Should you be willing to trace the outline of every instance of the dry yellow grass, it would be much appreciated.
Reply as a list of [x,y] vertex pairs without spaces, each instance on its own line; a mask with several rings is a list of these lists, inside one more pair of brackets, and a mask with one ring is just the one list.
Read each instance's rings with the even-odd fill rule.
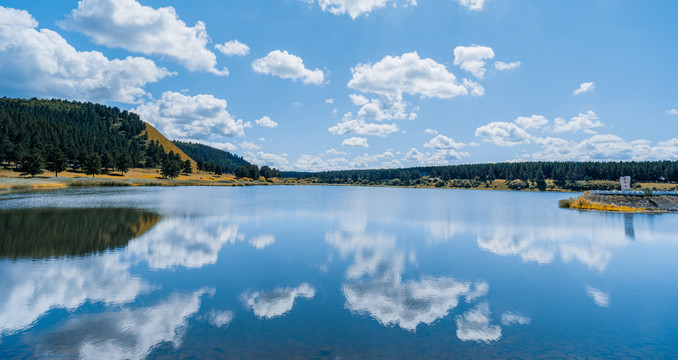
[[648,209],[623,206],[612,204],[604,204],[592,201],[584,197],[580,196],[580,197],[573,199],[566,200],[562,200],[558,203],[560,207],[584,210],[612,211],[625,212],[633,212],[648,211]]
[[187,159],[190,161],[194,169],[197,169],[197,163],[180,149],[173,143],[164,136],[156,129],[148,123],[145,123],[146,127],[145,133],[146,133],[148,137],[148,141],[154,140],[158,141],[160,145],[162,145],[167,152],[172,151],[179,154],[183,162]]

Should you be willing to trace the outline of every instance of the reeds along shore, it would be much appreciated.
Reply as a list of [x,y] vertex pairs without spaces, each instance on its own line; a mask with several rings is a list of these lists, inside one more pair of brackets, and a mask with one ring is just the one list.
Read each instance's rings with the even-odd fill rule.
[[647,195],[643,196],[623,195],[614,195],[592,194],[587,192],[577,198],[573,198],[559,201],[560,208],[568,208],[584,210],[616,211],[629,212],[678,212],[678,196],[666,195]]

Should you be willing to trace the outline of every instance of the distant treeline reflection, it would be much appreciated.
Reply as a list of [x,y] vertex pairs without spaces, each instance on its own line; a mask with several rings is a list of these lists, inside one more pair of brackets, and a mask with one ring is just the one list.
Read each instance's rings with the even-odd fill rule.
[[126,246],[131,239],[139,236],[150,229],[161,219],[160,215],[152,212],[136,209],[112,208],[94,208],[92,209],[20,209],[0,211],[0,257],[17,258],[39,258],[69,256],[80,256]]

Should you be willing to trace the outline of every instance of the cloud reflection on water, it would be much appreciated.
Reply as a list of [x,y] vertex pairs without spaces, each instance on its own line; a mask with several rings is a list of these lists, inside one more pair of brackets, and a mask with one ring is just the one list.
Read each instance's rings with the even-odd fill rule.
[[0,262],[0,271],[3,275],[0,280],[0,336],[11,334],[31,326],[38,319],[52,309],[63,308],[70,311],[74,311],[87,301],[104,303],[108,305],[121,305],[132,301],[140,294],[150,291],[152,287],[141,279],[130,274],[128,264],[121,262],[117,255],[110,253],[101,255],[79,258],[23,262]]
[[241,299],[247,308],[252,310],[257,317],[269,319],[283,315],[292,310],[296,297],[302,297],[308,299],[315,297],[315,289],[307,283],[302,283],[299,287],[293,288],[277,288],[271,291],[262,291],[246,292],[241,295]]
[[174,293],[156,305],[133,310],[125,309],[94,314],[82,315],[75,316],[54,332],[46,335],[38,344],[42,354],[49,354],[55,356],[84,359],[143,359],[151,352],[153,348],[162,343],[171,343],[175,349],[180,346],[188,325],[188,320],[197,313],[200,307],[202,295],[211,291],[206,289],[202,289],[189,294]]

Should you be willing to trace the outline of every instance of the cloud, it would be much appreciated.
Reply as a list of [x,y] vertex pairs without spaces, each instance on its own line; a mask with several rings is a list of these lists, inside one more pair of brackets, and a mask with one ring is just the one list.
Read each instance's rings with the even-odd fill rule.
[[325,103],[330,104],[334,104],[335,100],[334,98],[327,98],[326,100],[325,98]]
[[336,155],[346,155],[346,152],[340,151],[335,150],[337,149],[330,149],[326,151],[327,154]]
[[246,292],[241,295],[242,300],[246,307],[252,310],[257,317],[269,319],[283,315],[291,310],[297,297],[302,297],[308,299],[315,297],[315,289],[307,283],[303,283],[299,287],[293,288],[277,288],[271,291],[262,292],[256,291],[250,293]]
[[454,0],[456,1],[462,6],[466,7],[470,10],[478,11],[483,10],[483,8],[485,0]]
[[457,331],[456,333],[458,338],[463,341],[472,341],[488,343],[499,340],[502,335],[501,327],[497,325],[491,325],[489,316],[491,315],[487,302],[478,304],[474,309],[468,311],[463,314],[456,317]]
[[466,89],[470,92],[472,96],[477,97],[483,96],[485,94],[485,90],[483,86],[482,86],[478,83],[465,78],[463,80],[463,84]]
[[537,129],[543,127],[550,121],[541,115],[533,115],[530,117],[525,117],[521,116],[515,119],[514,122],[524,129]]
[[342,146],[355,147],[369,148],[369,144],[368,143],[367,138],[353,137],[343,140],[342,145],[341,143]]
[[257,150],[261,149],[261,146],[257,144],[248,141],[244,141],[240,143],[240,148],[244,149],[245,150]]
[[179,266],[187,268],[200,268],[209,264],[216,264],[219,252],[225,244],[234,244],[239,241],[244,241],[244,236],[238,233],[238,226],[228,222],[226,218],[218,217],[207,217],[199,220],[184,218],[177,218],[165,219],[148,232],[127,246],[125,256],[145,261],[151,269],[166,269]]
[[512,146],[530,142],[531,136],[521,128],[512,123],[504,122],[494,122],[477,128],[475,134],[477,137],[481,137],[484,142],[490,142],[500,146]]
[[438,133],[438,131],[433,129],[426,129],[424,132],[427,134],[437,135]]
[[509,326],[514,324],[525,325],[530,324],[532,320],[528,317],[521,314],[510,312],[506,312],[502,314],[501,319],[501,323],[505,326]]
[[254,60],[251,65],[253,70],[258,73],[273,75],[282,78],[296,80],[301,79],[304,84],[309,84],[322,85],[324,82],[324,74],[320,69],[310,70],[305,67],[302,59],[294,55],[290,54],[286,51],[274,50],[264,57]]
[[[388,4],[392,4],[394,7],[400,4],[415,6],[417,5],[416,0],[318,0],[319,5],[323,11],[338,15],[348,14],[353,20],[363,15],[368,16],[373,10],[384,7]],[[307,0],[309,4],[313,4],[316,0]]]
[[485,67],[486,63],[485,60],[494,58],[495,55],[493,50],[489,47],[474,44],[468,47],[464,46],[457,46],[454,50],[454,65],[458,65],[461,69],[466,71],[479,78],[483,78],[486,70]]
[[231,322],[234,317],[234,313],[231,311],[223,311],[211,310],[207,315],[207,319],[210,324],[216,327],[222,327],[227,326]]
[[588,285],[585,289],[588,296],[592,298],[594,301],[596,305],[603,307],[609,307],[610,295],[598,289],[594,288]]
[[354,104],[361,107],[358,112],[358,116],[362,118],[370,118],[378,121],[389,120],[402,120],[407,119],[412,120],[416,119],[417,115],[416,113],[412,113],[408,114],[406,111],[407,104],[405,102],[398,100],[393,100],[386,97],[368,99],[362,95],[350,94],[349,96]]
[[666,110],[667,114],[672,115],[678,115],[678,110],[674,109]]
[[192,27],[188,27],[178,16],[173,7],[154,8],[142,5],[134,0],[81,0],[66,20],[57,23],[63,29],[80,31],[89,37],[97,44],[103,45],[114,48],[118,47],[131,51],[151,55],[160,55],[172,58],[191,71],[206,71],[218,75],[228,75],[228,69],[216,70],[216,55],[207,49],[206,45],[210,40],[203,22],[199,21]]
[[573,95],[577,95],[594,91],[595,87],[595,83],[593,82],[584,82],[586,83],[581,83],[578,89],[576,89],[573,93]]
[[237,40],[231,40],[223,44],[219,44],[215,45],[215,48],[224,54],[228,56],[243,56],[249,54],[250,48],[246,44],[242,43]]
[[0,76],[3,80],[0,89],[9,89],[21,91],[27,96],[61,97],[86,101],[113,101],[125,103],[134,103],[147,96],[144,86],[148,83],[152,83],[172,74],[164,68],[157,67],[154,62],[148,59],[137,57],[110,60],[100,52],[94,51],[84,52],[78,51],[56,32],[46,29],[37,30],[38,23],[28,12],[0,6]]
[[597,121],[598,117],[592,110],[589,110],[585,113],[580,113],[569,121],[562,118],[556,118],[553,123],[553,132],[557,133],[569,131],[576,132],[580,130],[586,133],[592,134],[596,132],[590,129],[603,126],[603,124],[599,121]]
[[342,121],[327,129],[329,132],[336,135],[353,134],[378,136],[385,137],[389,134],[394,133],[399,131],[398,125],[392,124],[383,124],[367,123],[362,119],[352,119],[352,113],[347,113],[342,120]]
[[255,123],[258,125],[263,127],[274,128],[278,126],[278,123],[272,120],[267,116],[263,116],[262,118],[255,120]]
[[121,305],[131,302],[139,295],[150,291],[152,287],[141,279],[130,274],[129,265],[121,262],[117,256],[108,253],[98,256],[81,257],[56,261],[26,262],[0,262],[0,286],[3,290],[0,294],[0,339],[4,336],[12,334],[30,327],[41,317],[53,309],[62,309],[74,311],[87,302],[111,305]]
[[[355,157],[350,163],[349,161],[349,166],[353,168],[364,168],[373,167],[372,163],[386,159],[391,159],[395,156],[389,151],[383,152],[385,153],[371,155],[366,153],[362,155]],[[382,167],[388,167],[387,163],[388,164],[392,162],[388,161],[386,162],[382,162]]]
[[175,349],[179,348],[188,327],[188,320],[197,313],[201,304],[201,296],[209,290],[200,290],[190,294],[173,294],[167,299],[155,305],[134,310],[125,309],[88,315],[76,315],[53,333],[46,335],[37,345],[43,353],[58,353],[66,358],[99,359],[104,354],[107,359],[144,359],[158,345],[162,343],[171,343]]
[[459,298],[472,292],[471,283],[458,281],[452,278],[441,277],[432,279],[425,279],[417,281],[393,282],[378,280],[371,282],[344,285],[342,289],[346,300],[346,306],[349,310],[362,314],[368,314],[385,326],[396,325],[406,330],[415,331],[420,324],[428,325],[441,318],[447,316],[450,310],[456,308],[459,302]]
[[249,240],[250,245],[254,246],[256,249],[260,250],[265,248],[275,243],[275,236],[273,235],[260,235]]
[[385,326],[396,325],[406,330],[413,331],[421,324],[430,324],[448,315],[449,311],[458,305],[460,298],[464,297],[469,302],[487,294],[489,287],[486,283],[461,282],[449,277],[427,278],[417,280],[401,281],[405,263],[405,254],[396,247],[396,238],[392,235],[380,233],[372,234],[364,233],[365,224],[362,218],[349,218],[343,226],[344,230],[326,233],[325,241],[336,248],[342,258],[353,257],[353,261],[346,271],[346,279],[357,280],[370,276],[368,280],[342,285],[342,291],[346,299],[345,307],[353,312],[369,315]]
[[150,123],[166,136],[171,139],[181,138],[186,139],[207,139],[219,136],[244,136],[244,126],[241,119],[236,121],[226,109],[227,105],[226,100],[220,99],[208,94],[200,94],[195,96],[185,95],[175,92],[167,91],[162,94],[162,98],[144,103],[132,110],[140,115],[141,119]]
[[520,67],[521,63],[520,61],[517,61],[509,63],[505,63],[500,61],[496,61],[494,65],[495,69],[501,71],[513,69]]
[[245,159],[250,162],[261,166],[266,165],[275,167],[281,169],[286,167],[289,163],[287,157],[287,153],[278,154],[270,153],[265,153],[260,151],[256,154],[252,152],[247,152],[244,156]]
[[454,140],[443,135],[438,135],[433,138],[423,145],[425,147],[437,149],[460,149],[466,146],[465,144],[461,143],[456,143]]
[[412,95],[419,95],[423,98],[451,98],[456,96],[468,94],[468,90],[457,82],[456,77],[446,69],[444,65],[440,64],[429,58],[420,58],[416,51],[398,56],[387,56],[375,64],[359,64],[352,68],[353,75],[347,86],[363,92],[378,94],[393,99],[400,100],[404,93]]

